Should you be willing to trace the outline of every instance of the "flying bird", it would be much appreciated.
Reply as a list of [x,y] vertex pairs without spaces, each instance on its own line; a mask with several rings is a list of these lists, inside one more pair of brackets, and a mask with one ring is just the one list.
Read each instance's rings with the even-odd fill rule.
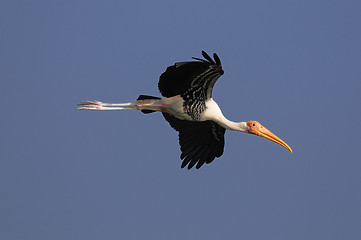
[[220,59],[216,53],[213,54],[213,60],[206,52],[202,51],[204,59],[193,57],[196,61],[182,62],[178,62],[173,65],[168,67],[164,73],[160,76],[158,87],[163,98],[145,95],[140,95],[137,100],[127,103],[105,103],[98,101],[82,101],[78,109],[83,110],[129,110],[134,109],[139,110],[146,114],[152,113],[158,111],[162,113],[165,119],[179,134],[179,141],[181,152],[180,157],[182,161],[181,168],[187,167],[190,170],[194,165],[198,170],[204,163],[208,164],[223,154],[225,141],[224,136],[226,130],[239,131],[245,133],[254,134],[263,137],[279,144],[284,147],[292,153],[292,149],[283,141],[256,121],[240,122],[233,122],[224,117],[219,106],[212,98],[212,90],[215,83],[219,77],[223,75],[223,71]]

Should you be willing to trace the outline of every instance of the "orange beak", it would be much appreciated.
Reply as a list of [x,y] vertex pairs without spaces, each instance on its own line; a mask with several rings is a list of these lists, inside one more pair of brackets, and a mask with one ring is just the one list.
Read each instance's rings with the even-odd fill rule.
[[279,144],[284,147],[289,151],[292,153],[292,149],[282,140],[274,134],[264,127],[259,123],[255,121],[251,121],[247,122],[247,124],[250,129],[249,132],[258,136],[263,137],[272,141]]

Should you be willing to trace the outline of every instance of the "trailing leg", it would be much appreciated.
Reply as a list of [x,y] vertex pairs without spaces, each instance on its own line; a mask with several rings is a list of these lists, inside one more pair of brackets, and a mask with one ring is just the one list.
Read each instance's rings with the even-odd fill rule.
[[[136,99],[139,100],[144,100],[155,99],[159,100],[161,98],[152,96],[145,95],[141,95]],[[147,114],[155,112],[155,110],[148,110],[144,109],[142,110],[141,111],[141,112]]]
[[77,105],[83,106],[78,108],[80,110],[95,110],[99,111],[106,110],[127,110],[136,109],[136,108],[133,102],[129,103],[105,103],[98,101],[84,101]]
[[80,110],[93,110],[97,111],[110,110],[131,110],[133,109],[140,110],[144,113],[151,113],[157,111],[162,111],[164,107],[166,107],[162,102],[160,98],[156,97],[148,96],[144,95],[140,95],[137,100],[127,103],[105,103],[98,101],[84,101],[79,104],[81,107],[77,108]]

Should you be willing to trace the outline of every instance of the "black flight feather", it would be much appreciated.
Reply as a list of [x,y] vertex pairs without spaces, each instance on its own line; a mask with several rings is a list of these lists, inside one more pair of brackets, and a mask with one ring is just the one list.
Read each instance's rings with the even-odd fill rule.
[[181,147],[182,154],[181,154],[180,158],[183,159],[182,168],[188,165],[188,169],[191,169],[197,162],[201,161],[198,168],[205,163],[209,163],[213,161],[216,157],[220,157],[223,153],[224,145],[224,135],[226,129],[214,122],[210,121],[192,122],[194,121],[181,120],[166,113],[162,113],[167,122],[168,121],[172,128],[179,132],[179,143]]

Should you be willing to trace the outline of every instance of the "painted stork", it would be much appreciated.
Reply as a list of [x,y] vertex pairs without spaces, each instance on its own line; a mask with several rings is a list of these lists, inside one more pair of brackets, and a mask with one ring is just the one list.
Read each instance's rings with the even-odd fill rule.
[[223,154],[224,148],[224,136],[226,129],[257,135],[263,137],[279,144],[284,147],[292,153],[292,149],[287,144],[256,121],[240,122],[234,122],[225,118],[216,102],[212,98],[212,90],[214,85],[217,80],[224,72],[218,55],[214,53],[212,59],[206,52],[202,51],[203,59],[192,57],[197,61],[181,62],[177,62],[173,66],[169,66],[166,70],[160,77],[158,85],[162,98],[144,95],[140,95],[137,100],[127,103],[105,103],[97,101],[85,101],[80,103],[79,110],[127,110],[134,109],[139,110],[146,114],[158,111],[162,113],[166,121],[168,121],[172,128],[179,132],[179,141],[181,152],[182,152],[180,157],[183,161],[180,167],[191,169],[195,164],[197,169],[201,167],[204,163],[208,164]]

